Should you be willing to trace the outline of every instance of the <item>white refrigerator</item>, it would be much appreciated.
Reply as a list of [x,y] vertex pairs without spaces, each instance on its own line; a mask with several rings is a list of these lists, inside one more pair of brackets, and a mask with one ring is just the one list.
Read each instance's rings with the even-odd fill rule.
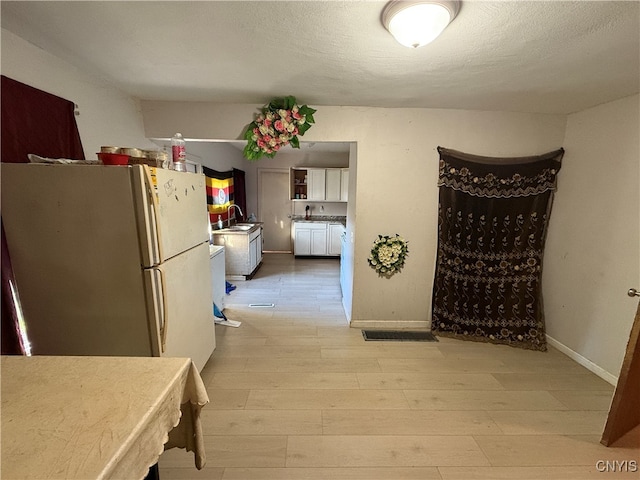
[[27,164],[1,163],[1,213],[19,295],[33,355],[94,355],[190,357],[200,371],[215,349],[215,338],[211,276],[209,265],[209,226],[204,175],[152,168],[142,165],[124,166]]

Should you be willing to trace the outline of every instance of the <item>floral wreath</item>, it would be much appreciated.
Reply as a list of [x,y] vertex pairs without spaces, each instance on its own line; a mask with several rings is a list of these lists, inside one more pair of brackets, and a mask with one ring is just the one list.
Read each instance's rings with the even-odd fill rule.
[[368,261],[369,265],[377,272],[379,276],[388,278],[402,269],[408,254],[408,249],[407,242],[397,234],[394,237],[378,235],[378,239],[374,241]]
[[272,159],[280,148],[289,144],[294,148],[299,148],[298,135],[302,136],[315,122],[313,114],[318,111],[305,105],[297,106],[295,97],[288,96],[283,98],[276,98],[262,108],[260,113],[252,123],[248,125],[243,138],[248,142],[242,154],[249,160],[254,161],[260,159],[263,155]]

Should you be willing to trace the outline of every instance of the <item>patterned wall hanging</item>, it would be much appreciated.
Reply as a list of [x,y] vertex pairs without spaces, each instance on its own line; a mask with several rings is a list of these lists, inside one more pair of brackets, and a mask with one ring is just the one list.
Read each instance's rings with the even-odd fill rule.
[[552,200],[564,150],[560,149],[540,156],[513,158],[495,158],[476,156],[438,147],[440,157],[438,223],[438,247],[432,301],[432,330],[435,335],[515,346],[527,349],[546,351],[546,340],[541,285],[543,252]]

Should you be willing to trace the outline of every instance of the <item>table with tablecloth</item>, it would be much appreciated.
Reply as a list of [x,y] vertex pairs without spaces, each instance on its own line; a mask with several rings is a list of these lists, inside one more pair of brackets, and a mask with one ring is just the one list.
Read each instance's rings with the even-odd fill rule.
[[202,379],[189,358],[174,358],[39,356],[1,356],[1,462],[0,477],[7,480],[28,479],[143,479],[165,449],[179,447],[194,452],[195,467],[200,469],[206,464],[199,410],[209,401]]

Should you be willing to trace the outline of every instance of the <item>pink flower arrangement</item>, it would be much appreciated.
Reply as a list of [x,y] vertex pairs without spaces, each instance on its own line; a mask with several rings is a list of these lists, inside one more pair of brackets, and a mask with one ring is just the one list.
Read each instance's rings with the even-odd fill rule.
[[290,144],[295,148],[299,148],[298,135],[302,136],[315,122],[313,116],[316,110],[305,105],[298,107],[294,96],[289,96],[279,99],[275,99],[261,109],[261,113],[255,119],[246,129],[244,137],[248,142],[243,152],[244,156],[251,161],[257,160],[264,155],[271,158],[284,146]]

